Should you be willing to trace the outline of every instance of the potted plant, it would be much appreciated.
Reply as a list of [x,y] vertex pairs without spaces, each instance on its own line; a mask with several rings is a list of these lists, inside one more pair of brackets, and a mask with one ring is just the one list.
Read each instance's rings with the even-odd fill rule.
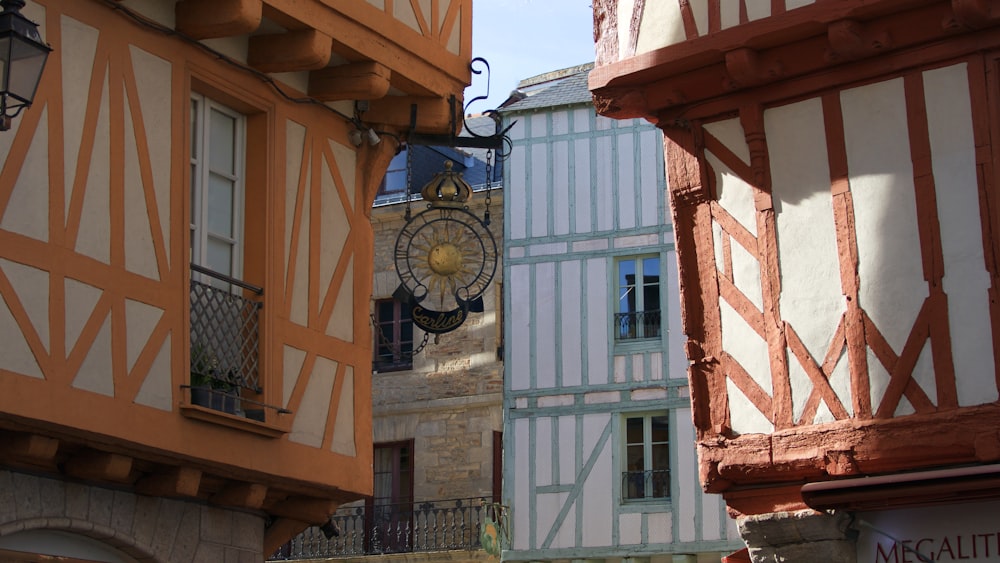
[[219,362],[212,350],[200,342],[196,342],[192,344],[191,361],[191,374],[190,387],[192,404],[201,406],[229,413],[235,414],[238,401],[234,391],[236,387],[231,381],[232,377],[222,377],[219,373]]

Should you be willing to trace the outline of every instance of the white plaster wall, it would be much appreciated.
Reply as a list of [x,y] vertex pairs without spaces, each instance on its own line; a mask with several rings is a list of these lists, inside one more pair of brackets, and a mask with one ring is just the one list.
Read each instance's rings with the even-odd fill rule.
[[[639,134],[640,142],[638,153],[640,160],[638,181],[641,192],[642,207],[640,211],[640,226],[656,226],[660,224],[662,213],[664,222],[670,223],[670,214],[666,207],[666,201],[664,177],[658,164],[662,162],[662,155],[663,137],[659,130],[644,130]],[[661,197],[665,203],[660,205]]]
[[844,91],[841,95],[849,173],[854,204],[859,260],[858,272],[861,282],[859,302],[896,352],[900,353],[928,292],[923,272],[917,223],[912,167],[902,78]]
[[741,225],[756,237],[757,233],[756,212],[754,207],[753,190],[750,185],[731,171],[714,155],[706,150],[706,158],[715,175],[719,204],[724,209]]
[[552,194],[553,235],[566,235],[570,233],[570,215],[571,211],[570,188],[570,160],[569,150],[570,146],[567,141],[555,141],[551,143],[552,165],[552,184],[550,190]]
[[560,338],[562,385],[568,387],[581,385],[582,381],[582,371],[583,339],[580,333],[583,318],[582,311],[584,300],[581,290],[581,264],[579,260],[560,262],[559,270],[561,281],[559,296],[561,313],[559,326]]
[[697,513],[696,504],[699,494],[697,461],[694,448],[695,436],[690,408],[670,410],[670,425],[674,430],[672,438],[677,441],[675,464],[671,472],[675,477],[675,489],[671,491],[673,511],[676,515],[676,521],[679,541],[692,541],[696,539],[697,524],[696,519]]
[[[831,183],[822,104],[821,99],[812,99],[768,110],[765,114],[765,132],[770,156],[781,281],[780,309],[783,319],[789,323],[817,364],[822,363],[846,307],[842,287],[839,258],[848,249],[838,249],[830,188]],[[813,388],[812,383],[795,355],[788,352],[794,416],[797,420]],[[848,396],[840,399],[850,405]]]
[[355,420],[354,369],[348,365],[345,370],[341,393],[335,420],[334,432],[331,444],[331,451],[352,457],[356,456],[355,429]]
[[626,131],[617,135],[617,168],[616,181],[613,186],[617,191],[616,203],[618,207],[618,215],[617,220],[619,229],[632,229],[637,225],[636,208],[640,186],[637,186],[635,170],[636,166],[636,147],[632,131]]
[[[581,524],[584,547],[611,545],[611,516],[612,511],[613,488],[607,484],[617,482],[612,471],[611,440],[608,440],[601,451],[583,487],[579,502],[583,502],[583,516]],[[610,413],[583,415],[583,445],[584,461],[589,458],[609,421]]]
[[508,353],[508,364],[511,368],[506,371],[510,376],[510,387],[513,391],[531,388],[531,381],[530,344],[532,340],[530,319],[531,311],[531,269],[529,265],[515,265],[510,267],[510,273],[507,283],[510,294],[510,304],[509,333],[511,342],[508,348],[512,351],[520,351],[516,354]]
[[[592,385],[606,384],[610,378],[608,362],[610,355],[608,347],[610,321],[607,303],[605,299],[588,299],[586,305],[586,336],[581,339],[587,342],[587,382]],[[604,296],[609,295],[607,268],[609,263],[603,258],[594,258],[586,261],[586,295]]]
[[[536,387],[541,388],[551,388],[556,386],[556,336],[557,332],[556,317],[556,265],[552,262],[543,262],[535,266],[534,279],[535,297],[530,309],[534,310],[535,320],[532,329],[532,339],[536,345],[536,358],[533,368],[536,375]],[[528,349],[519,349],[524,353]]]
[[998,399],[994,374],[995,370],[987,292],[990,282],[984,263],[974,140],[973,136],[967,64],[924,72],[924,83],[934,176],[937,192],[938,217],[940,222],[945,273],[943,284],[947,296],[953,358],[958,388],[959,405],[965,406],[992,402]]
[[514,420],[510,423],[513,427],[513,438],[510,442],[510,455],[513,459],[513,482],[505,483],[505,490],[513,490],[513,496],[511,506],[511,520],[513,524],[513,549],[521,550],[530,549],[530,501],[531,493],[529,477],[529,470],[533,452],[529,448],[529,437],[530,433],[529,420],[523,418]]
[[573,195],[575,202],[575,233],[586,233],[592,231],[593,227],[591,216],[594,195],[593,190],[594,186],[591,165],[590,141],[586,139],[578,139],[573,142],[573,148],[575,168],[575,179]]

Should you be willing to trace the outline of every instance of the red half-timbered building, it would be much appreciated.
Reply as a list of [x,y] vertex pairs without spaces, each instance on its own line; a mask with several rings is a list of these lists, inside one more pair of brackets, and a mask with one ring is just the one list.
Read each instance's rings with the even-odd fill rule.
[[598,59],[589,83],[600,114],[619,118],[646,117],[664,131],[668,187],[674,220],[690,378],[703,487],[724,496],[755,561],[833,561],[1000,560],[996,523],[1000,450],[1000,308],[997,297],[1000,256],[998,182],[1000,150],[1000,3],[977,0],[706,0],[625,3],[607,0],[594,3]]

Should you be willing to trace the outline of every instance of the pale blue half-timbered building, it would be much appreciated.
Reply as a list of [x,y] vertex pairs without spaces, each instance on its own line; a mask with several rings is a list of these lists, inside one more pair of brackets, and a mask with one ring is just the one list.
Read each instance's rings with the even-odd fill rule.
[[614,120],[596,115],[587,86],[588,64],[522,81],[521,90],[501,110],[513,145],[504,165],[505,219],[504,271],[505,413],[503,499],[511,508],[512,544],[502,557],[506,561],[620,561],[627,558],[636,563],[712,563],[743,546],[720,497],[701,493],[680,321],[674,239],[666,198],[662,134],[646,120]]

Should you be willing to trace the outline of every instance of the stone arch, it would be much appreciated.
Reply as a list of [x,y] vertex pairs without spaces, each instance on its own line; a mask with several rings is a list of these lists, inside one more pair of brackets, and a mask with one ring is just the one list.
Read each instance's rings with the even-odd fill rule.
[[[92,556],[74,550],[84,550],[117,556],[123,562],[152,562],[157,560],[153,555],[149,546],[141,546],[130,536],[106,526],[94,524],[90,522],[73,518],[46,518],[42,517],[12,522],[0,526],[0,550],[13,545],[7,540],[39,532],[51,532],[55,534],[66,534],[66,546],[71,550],[66,552],[45,552],[46,555],[79,556],[83,555]],[[72,535],[81,538],[88,541],[73,541]],[[40,534],[34,534],[36,540],[46,536]],[[94,545],[87,545],[91,541]],[[57,538],[53,534],[52,539]]]

